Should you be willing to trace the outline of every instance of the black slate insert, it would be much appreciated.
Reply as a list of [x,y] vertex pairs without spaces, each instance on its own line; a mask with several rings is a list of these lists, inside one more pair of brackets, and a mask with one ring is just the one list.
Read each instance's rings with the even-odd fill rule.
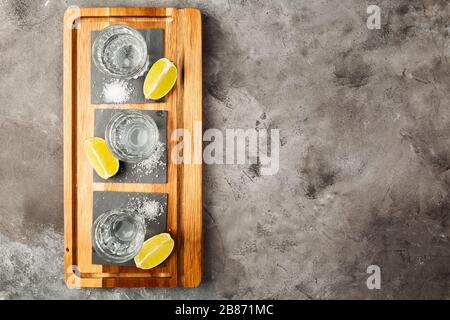
[[[121,208],[134,209],[134,204],[138,201],[147,200],[159,202],[163,209],[162,214],[151,221],[146,220],[146,235],[145,240],[157,234],[166,232],[167,228],[167,194],[151,193],[138,193],[116,192],[94,192],[93,201],[93,219],[92,223],[103,213],[110,210]],[[134,260],[132,259],[124,263],[118,264],[114,264],[107,262],[95,253],[94,248],[92,251],[92,264],[108,265],[112,265],[135,266]]]
[[[94,182],[123,183],[167,183],[167,111],[145,110],[140,110],[140,112],[146,113],[152,117],[159,129],[160,141],[164,150],[160,159],[160,164],[155,167],[153,171],[149,172],[138,165],[131,163],[127,163],[120,161],[120,168],[118,173],[114,176],[106,180],[97,175],[95,171],[93,177]],[[105,130],[108,123],[111,118],[116,112],[122,111],[118,109],[95,109],[94,134],[97,137],[105,138]]]
[[[139,29],[136,31],[140,32],[146,41],[148,52],[150,59],[150,67],[159,59],[164,57],[164,29]],[[97,68],[93,62],[91,56],[91,104],[107,104],[102,94],[104,85],[115,79],[115,78],[104,74]],[[145,74],[137,79],[126,80],[130,87],[132,92],[128,100],[122,103],[144,103],[152,102],[152,100],[146,100],[143,94],[143,85],[145,78]],[[100,31],[93,31],[91,34],[91,47],[94,42]]]

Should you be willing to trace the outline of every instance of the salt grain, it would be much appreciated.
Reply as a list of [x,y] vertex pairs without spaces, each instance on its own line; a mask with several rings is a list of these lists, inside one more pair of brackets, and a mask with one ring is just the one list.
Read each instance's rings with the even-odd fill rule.
[[160,202],[154,200],[136,197],[131,197],[128,202],[127,208],[137,212],[137,213],[143,217],[149,222],[156,221],[158,217],[162,215],[164,211],[164,209]]
[[165,164],[161,159],[165,151],[165,146],[163,143],[159,142],[158,143],[155,149],[155,150],[150,157],[140,162],[133,165],[132,169],[136,171],[139,174],[144,175],[148,175],[153,172],[160,166],[166,165]]
[[111,81],[104,84],[102,94],[105,102],[110,103],[122,103],[128,101],[133,91],[133,89],[128,82],[121,80],[115,79]]

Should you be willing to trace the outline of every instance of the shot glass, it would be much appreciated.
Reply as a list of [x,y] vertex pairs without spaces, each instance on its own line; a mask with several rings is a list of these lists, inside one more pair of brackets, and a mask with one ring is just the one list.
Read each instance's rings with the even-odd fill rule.
[[123,263],[135,257],[143,245],[146,231],[145,223],[145,219],[134,211],[122,209],[116,209],[104,213],[95,220],[92,230],[92,242],[96,253],[106,261],[110,263]]
[[149,64],[149,59],[146,42],[143,36],[136,30],[126,25],[112,25],[102,30],[95,40],[92,49],[92,58],[94,63],[99,70],[105,74],[115,78],[126,79],[138,78],[143,75],[148,68]]
[[159,132],[156,124],[152,117],[139,111],[131,110],[117,112],[110,120],[106,128],[105,135],[105,139],[110,150],[117,158],[125,162],[129,162],[134,163],[142,161],[150,157],[155,150],[159,139]]

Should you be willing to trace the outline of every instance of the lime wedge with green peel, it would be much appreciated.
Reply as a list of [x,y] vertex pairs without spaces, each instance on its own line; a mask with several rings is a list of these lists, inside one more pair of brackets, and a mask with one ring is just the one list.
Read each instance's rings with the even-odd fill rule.
[[119,160],[112,154],[108,148],[105,140],[101,138],[96,137],[90,138],[84,141],[84,146],[85,152],[90,163],[100,177],[107,179],[113,176],[118,172],[119,168]]
[[174,247],[174,241],[168,233],[162,233],[157,235],[156,235],[145,241],[141,249],[134,259],[136,266],[141,269],[150,269],[156,267],[169,257]]
[[146,99],[158,100],[167,95],[174,85],[177,79],[177,68],[171,61],[166,58],[162,58],[155,62],[150,69],[146,77],[144,82],[143,89],[144,95]]

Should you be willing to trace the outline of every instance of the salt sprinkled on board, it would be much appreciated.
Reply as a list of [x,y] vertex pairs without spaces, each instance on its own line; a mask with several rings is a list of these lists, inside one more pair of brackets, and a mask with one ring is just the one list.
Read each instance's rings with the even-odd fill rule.
[[128,201],[127,208],[137,212],[137,213],[143,217],[148,221],[155,221],[158,217],[162,215],[164,210],[160,202],[154,200],[136,197],[131,197]]
[[127,101],[134,89],[125,81],[117,79],[111,81],[104,84],[102,94],[105,102],[110,103],[122,103]]
[[161,158],[165,151],[165,146],[162,142],[158,142],[156,146],[155,150],[150,157],[140,162],[133,165],[132,169],[135,170],[139,174],[149,175],[151,173],[159,166],[165,165],[165,164],[161,159]]

